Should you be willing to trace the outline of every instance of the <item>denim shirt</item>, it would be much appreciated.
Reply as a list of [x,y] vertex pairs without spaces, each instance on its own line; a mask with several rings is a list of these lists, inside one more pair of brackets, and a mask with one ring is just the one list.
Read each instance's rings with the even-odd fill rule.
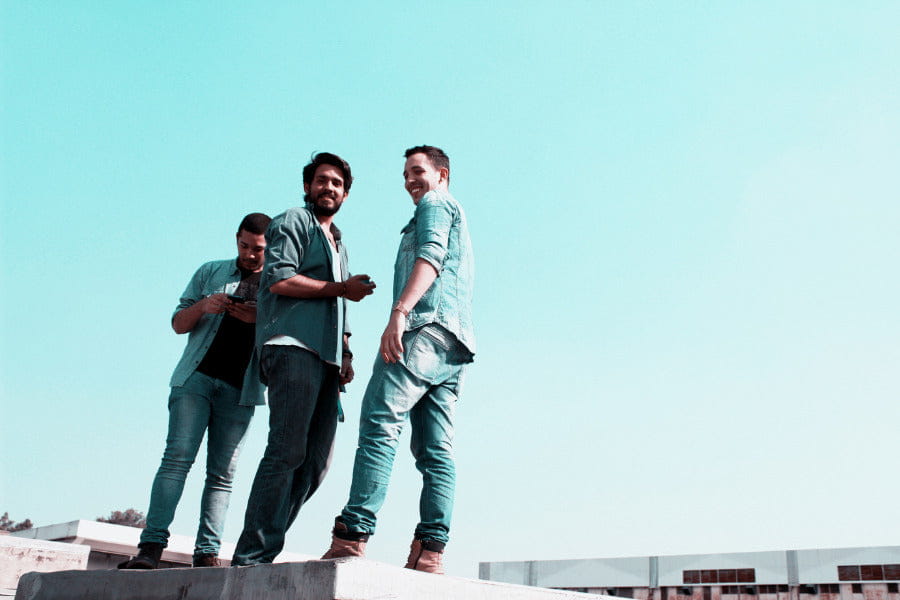
[[416,259],[424,259],[436,269],[438,275],[434,282],[410,311],[405,329],[409,331],[430,323],[438,324],[449,330],[474,356],[476,349],[472,318],[472,302],[474,287],[474,261],[465,214],[461,205],[448,192],[430,191],[418,201],[413,218],[402,230],[402,237],[395,264],[393,291],[394,303],[398,300],[411,274]]
[[[331,246],[314,215],[306,208],[292,208],[272,219],[266,234],[265,264],[261,276],[258,297],[256,345],[259,353],[266,341],[276,335],[285,335],[298,339],[321,357],[341,356],[338,341],[338,301],[343,302],[343,334],[350,335],[345,299],[332,297],[322,298],[298,298],[272,293],[269,288],[274,284],[298,274],[322,281],[334,281]],[[331,228],[340,258],[340,271],[344,281],[348,276],[347,254],[338,228],[332,224]]]
[[[234,294],[241,279],[241,273],[235,258],[205,263],[198,269],[187,286],[173,314],[172,319],[180,311],[213,294],[219,293]],[[172,375],[170,382],[171,387],[182,387],[204,358],[212,343],[225,314],[204,313],[189,333],[188,341],[182,356]],[[258,371],[254,364],[254,356],[245,373],[241,393],[240,404],[246,406],[264,404],[264,387],[259,380]]]

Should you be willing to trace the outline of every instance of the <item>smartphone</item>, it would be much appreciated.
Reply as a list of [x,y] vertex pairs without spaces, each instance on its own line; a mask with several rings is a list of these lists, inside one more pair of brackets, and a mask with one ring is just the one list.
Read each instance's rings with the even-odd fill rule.
[[235,295],[229,295],[227,296],[229,300],[235,303],[245,303],[246,299],[243,297]]

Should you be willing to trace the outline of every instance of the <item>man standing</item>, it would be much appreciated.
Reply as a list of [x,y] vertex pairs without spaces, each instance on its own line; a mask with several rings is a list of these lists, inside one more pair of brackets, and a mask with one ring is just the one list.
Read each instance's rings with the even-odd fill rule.
[[323,559],[363,555],[368,537],[374,533],[377,513],[384,501],[401,428],[408,416],[412,427],[411,449],[424,481],[420,499],[420,514],[406,568],[443,574],[441,559],[448,536],[455,489],[455,467],[452,455],[453,416],[466,364],[473,361],[475,346],[471,314],[474,268],[466,217],[461,206],[449,193],[450,160],[441,149],[431,146],[418,146],[405,151],[404,185],[416,206],[412,220],[404,227],[395,266],[393,308],[380,345],[380,350],[361,406],[360,429],[349,500],[335,521],[331,547]]
[[346,313],[346,299],[357,301],[372,293],[375,286],[366,274],[348,277],[347,256],[339,231],[332,221],[348,195],[352,182],[350,166],[335,154],[318,153],[303,170],[306,208],[291,208],[273,220],[267,232],[266,261],[259,294],[259,325],[256,338],[262,379],[268,385],[270,414],[268,442],[249,496],[243,531],[237,543],[232,565],[271,563],[283,547],[285,535],[305,501],[315,492],[326,474],[339,415],[339,387],[353,379]]
[[202,496],[200,520],[193,557],[194,567],[217,566],[220,541],[239,452],[256,405],[263,404],[263,388],[249,364],[253,350],[257,291],[264,260],[265,241],[264,232],[272,219],[261,213],[251,213],[241,221],[237,234],[238,258],[207,262],[199,268],[186,288],[172,318],[172,326],[176,333],[190,333],[184,353],[171,378],[168,433],[165,450],[152,487],[146,527],[141,534],[138,555],[120,564],[119,569],[155,569],[168,542],[170,526],[189,471],[207,429],[207,476]]

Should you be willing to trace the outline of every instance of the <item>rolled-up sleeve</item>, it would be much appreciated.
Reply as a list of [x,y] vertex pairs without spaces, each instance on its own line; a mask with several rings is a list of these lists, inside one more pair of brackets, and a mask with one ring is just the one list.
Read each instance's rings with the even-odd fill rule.
[[194,304],[203,298],[203,293],[204,283],[209,275],[210,265],[207,263],[198,268],[182,294],[178,303],[172,315],[171,320],[174,321],[175,316],[182,310]]
[[453,206],[439,194],[433,193],[428,193],[421,199],[416,208],[415,216],[416,238],[416,257],[427,261],[440,273],[448,249],[449,235],[454,216]]
[[265,272],[264,280],[269,286],[298,274],[303,257],[305,246],[298,233],[303,229],[285,221],[289,218],[286,214],[280,219],[273,220],[266,233]]

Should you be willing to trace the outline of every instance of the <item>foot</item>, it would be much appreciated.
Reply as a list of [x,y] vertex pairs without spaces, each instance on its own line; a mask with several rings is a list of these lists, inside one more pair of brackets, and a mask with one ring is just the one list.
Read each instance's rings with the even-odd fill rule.
[[332,533],[332,540],[330,548],[322,557],[323,560],[347,557],[364,557],[366,544],[369,537],[368,535],[349,531],[347,527],[343,522],[336,520]]
[[444,574],[442,563],[442,559],[444,544],[436,541],[414,539],[411,545],[410,552],[405,568],[436,574]]
[[150,570],[158,568],[162,552],[165,544],[149,542],[145,542],[138,545],[139,550],[138,554],[130,559],[119,564],[117,569],[131,569]]
[[216,554],[210,553],[202,554],[194,555],[192,561],[192,567],[218,567],[222,566],[221,562]]

